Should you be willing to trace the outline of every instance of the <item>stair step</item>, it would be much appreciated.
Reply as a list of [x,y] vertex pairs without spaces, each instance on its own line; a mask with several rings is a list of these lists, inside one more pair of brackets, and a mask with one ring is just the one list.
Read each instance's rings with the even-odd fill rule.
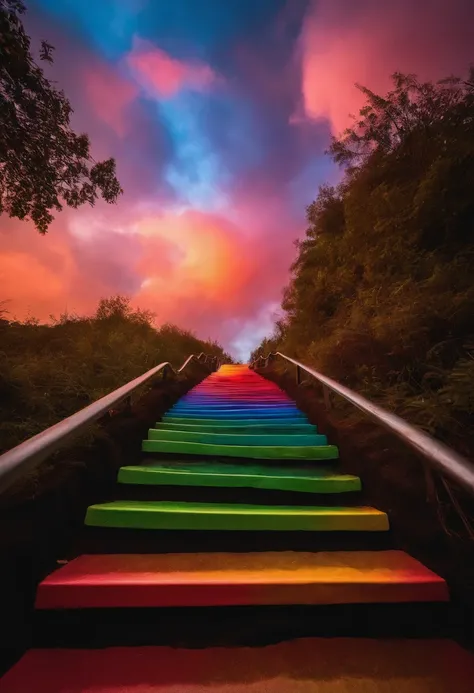
[[286,429],[291,426],[305,426],[310,425],[306,420],[293,417],[286,419],[263,418],[258,418],[258,424],[255,418],[247,418],[241,417],[233,419],[234,418],[219,419],[187,417],[175,417],[165,414],[161,423],[168,424],[204,425],[215,427],[253,426],[255,425],[268,427]]
[[388,517],[385,513],[370,507],[310,507],[266,506],[235,504],[170,502],[166,501],[114,501],[90,506],[86,512],[85,524],[89,526],[146,529],[202,530],[287,531],[387,531],[389,527]]
[[152,453],[168,453],[194,455],[206,455],[212,457],[232,457],[258,459],[319,460],[324,459],[338,459],[338,447],[330,445],[310,446],[297,447],[293,446],[260,446],[238,445],[223,445],[188,442],[181,442],[165,440],[143,440],[142,445],[142,451]]
[[[154,484],[126,483],[121,484],[116,495],[109,498],[101,498],[100,503],[118,498],[122,500],[157,501],[169,501],[209,503],[237,504],[269,506],[312,506],[338,507],[342,505],[349,507],[361,505],[360,491],[337,493],[324,493],[271,489],[249,486],[243,481],[243,486],[230,486],[194,485],[190,483],[176,484],[176,477],[163,479],[165,483],[161,485]],[[199,478],[191,481],[200,481]]]
[[446,582],[403,551],[358,552],[337,552],[312,553],[280,552],[232,554],[224,553],[83,555],[52,573],[39,586],[36,599],[36,609],[203,606],[215,606],[279,604],[333,604],[449,601],[449,595]]
[[272,434],[224,433],[193,431],[176,431],[150,428],[148,432],[148,440],[169,441],[197,443],[216,445],[251,446],[269,446],[273,447],[288,446],[327,446],[327,436],[318,434]]
[[333,474],[328,470],[313,469],[309,470],[295,470],[284,468],[249,465],[233,465],[213,463],[202,463],[182,464],[172,462],[168,464],[160,463],[138,466],[126,466],[119,469],[118,482],[124,484],[183,486],[241,487],[315,493],[327,493],[332,494],[358,491],[362,488],[360,480],[357,476]]
[[181,407],[190,408],[196,407],[215,408],[238,408],[242,409],[249,408],[267,408],[270,410],[287,409],[299,411],[294,401],[283,402],[280,400],[275,400],[263,399],[259,397],[254,399],[237,397],[226,397],[218,398],[213,396],[204,398],[195,398],[188,400],[179,400],[173,407],[173,409]]
[[196,388],[188,392],[180,401],[207,398],[223,399],[228,398],[234,398],[246,401],[263,400],[267,400],[276,401],[280,403],[287,403],[294,404],[294,400],[284,393],[268,390],[261,390],[256,387],[238,390],[226,387],[208,389],[202,388]]
[[[71,558],[83,554],[107,554],[136,553],[145,554],[216,552],[228,552],[237,553],[278,551],[351,551],[355,550],[372,551],[395,549],[392,536],[390,531],[314,531],[258,531],[236,530],[230,531],[217,529],[210,531],[197,532],[192,530],[164,529],[157,531],[145,531],[139,528],[112,528],[105,526],[87,526],[76,543]],[[180,502],[193,502],[188,499],[179,498]],[[255,501],[254,505],[264,505],[264,503]],[[200,499],[200,502],[213,502]],[[141,488],[129,486],[124,488]],[[175,497],[173,503],[179,500]],[[232,503],[226,499],[225,503]]]
[[226,388],[213,391],[204,391],[191,393],[179,400],[187,402],[200,401],[211,401],[217,403],[228,400],[239,402],[264,402],[283,404],[295,405],[295,401],[286,395],[284,397],[282,394],[273,392],[261,393],[253,389],[249,391],[238,391]]
[[173,405],[172,409],[189,408],[197,408],[203,406],[212,409],[224,409],[228,408],[245,409],[267,409],[270,411],[286,410],[291,411],[300,411],[294,402],[266,402],[257,397],[250,397],[236,399],[224,398],[217,402],[215,398],[209,398],[206,405],[202,401],[194,402],[189,401],[187,402],[180,400]]
[[191,407],[171,409],[167,412],[170,416],[180,415],[185,415],[192,419],[197,413],[198,418],[204,416],[209,418],[216,417],[214,418],[228,417],[232,414],[236,415],[236,418],[252,418],[255,414],[262,418],[274,418],[274,416],[279,420],[286,417],[298,416],[299,412],[297,410],[289,411],[285,409],[270,411],[266,408],[262,407],[254,408],[241,408],[229,406],[222,408],[202,406]]
[[307,637],[259,647],[219,646],[194,649],[164,646],[113,647],[102,649],[32,649],[6,674],[0,685],[1,693],[160,693],[417,693],[471,693],[474,676],[474,656],[450,639],[395,640],[347,638],[311,638]]
[[304,414],[295,412],[275,412],[269,413],[267,409],[253,410],[236,410],[232,408],[219,411],[219,412],[207,410],[203,408],[197,408],[189,412],[182,411],[176,412],[175,411],[167,413],[163,418],[163,420],[188,418],[193,419],[239,419],[270,420],[274,422],[277,420],[281,420],[285,422],[307,423],[307,419]]
[[[262,408],[256,409],[247,409],[228,408],[219,410],[201,407],[197,407],[192,409],[187,408],[183,409],[169,410],[169,415],[175,417],[204,418],[215,418],[219,419],[237,418],[256,418],[254,419],[269,418],[279,420],[287,418],[293,418],[298,416],[298,412],[290,412],[283,410],[276,412],[270,412],[266,409]],[[306,421],[301,418],[300,420]]]
[[281,434],[302,434],[317,433],[317,426],[310,424],[294,424],[284,425],[279,423],[269,424],[257,424],[235,423],[228,425],[226,421],[221,422],[217,425],[181,423],[169,423],[161,421],[155,424],[155,429],[179,431],[192,431],[208,433],[227,433],[236,434],[245,433],[252,434],[273,433],[278,432]]

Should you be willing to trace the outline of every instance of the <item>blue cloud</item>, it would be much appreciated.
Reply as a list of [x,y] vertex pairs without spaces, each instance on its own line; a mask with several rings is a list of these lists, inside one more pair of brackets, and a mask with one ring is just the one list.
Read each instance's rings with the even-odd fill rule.
[[27,5],[33,9],[38,8],[58,20],[69,31],[84,38],[99,52],[105,57],[111,60],[117,59],[131,48],[133,35],[139,27],[144,4],[143,0],[33,0]]
[[149,1],[140,16],[140,35],[154,42],[173,56],[182,58],[195,57],[214,62],[217,53],[239,39],[251,40],[256,37],[270,24],[285,5],[288,0],[211,0],[171,0],[164,2]]
[[168,162],[164,170],[165,179],[173,188],[180,204],[204,211],[216,211],[221,208],[226,198],[219,192],[225,185],[225,174],[222,170],[218,153],[206,133],[201,129],[198,115],[200,107],[206,98],[199,94],[183,91],[175,97],[161,101],[157,109],[173,143],[173,156]]

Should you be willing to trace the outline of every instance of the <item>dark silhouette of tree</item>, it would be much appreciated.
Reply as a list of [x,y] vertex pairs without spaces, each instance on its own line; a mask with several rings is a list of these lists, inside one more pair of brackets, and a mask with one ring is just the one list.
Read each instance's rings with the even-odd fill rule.
[[[30,51],[30,39],[26,34],[20,17],[26,10],[21,0],[0,0],[0,212],[21,219],[31,219],[40,233],[45,234],[53,219],[52,210],[61,211],[63,204],[75,208],[85,203],[94,204],[99,194],[109,203],[115,203],[122,190],[116,177],[115,159],[111,159],[96,163],[91,156],[88,135],[74,133],[70,126],[71,105],[63,92],[54,87],[34,60]],[[52,62],[53,47],[43,40],[39,56],[42,61]]]
[[474,67],[471,66],[467,80],[452,76],[434,83],[429,82],[421,83],[413,73],[407,75],[397,72],[392,75],[394,89],[384,97],[376,94],[365,86],[355,85],[366,97],[367,103],[360,111],[358,120],[352,116],[356,122],[354,127],[346,129],[340,137],[332,137],[331,145],[328,152],[336,162],[350,168],[359,167],[366,163],[373,153],[386,154],[412,141],[416,137],[435,137],[444,149],[449,145],[443,138],[446,132],[454,126],[464,125],[472,127],[474,99]]

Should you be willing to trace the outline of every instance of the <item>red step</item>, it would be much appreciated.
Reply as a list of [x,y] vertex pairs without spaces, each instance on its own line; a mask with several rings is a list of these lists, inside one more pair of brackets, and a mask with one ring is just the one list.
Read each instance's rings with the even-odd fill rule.
[[360,638],[308,638],[262,647],[225,647],[198,649],[155,647],[60,650],[30,650],[0,681],[0,693],[471,693],[474,679],[474,657],[454,642],[446,640],[381,640]]

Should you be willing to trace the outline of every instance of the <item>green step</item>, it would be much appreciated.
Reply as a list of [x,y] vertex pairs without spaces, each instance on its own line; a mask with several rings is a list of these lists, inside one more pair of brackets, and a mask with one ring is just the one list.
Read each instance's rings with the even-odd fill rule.
[[150,453],[186,454],[193,455],[222,456],[257,459],[284,459],[297,460],[304,459],[308,460],[333,459],[338,459],[338,447],[331,445],[309,446],[273,446],[223,445],[157,440],[143,440],[142,445],[142,451]]
[[209,444],[213,445],[256,446],[270,446],[274,447],[287,446],[299,447],[302,446],[316,446],[327,445],[327,439],[325,435],[313,434],[268,434],[224,433],[189,431],[174,431],[158,429],[149,429],[148,434],[148,440],[170,441]]
[[89,526],[124,528],[168,530],[299,531],[387,531],[389,527],[388,518],[385,513],[369,507],[299,507],[228,504],[171,502],[165,501],[116,501],[89,506],[84,523]]
[[199,424],[156,422],[155,429],[178,431],[192,431],[208,433],[214,432],[219,433],[273,433],[278,432],[288,434],[296,433],[300,434],[305,433],[317,433],[317,426],[310,424],[291,424],[287,425],[277,424],[241,424],[235,423],[229,426],[225,421],[223,425],[203,425]]
[[272,418],[258,419],[258,424],[255,418],[241,419],[243,418],[231,419],[211,419],[179,417],[172,417],[165,413],[161,423],[170,424],[205,425],[215,427],[224,427],[237,426],[261,425],[276,427],[280,428],[292,425],[308,425],[303,421],[299,417],[289,418],[283,421]]
[[338,493],[360,491],[361,483],[358,477],[350,475],[337,475],[326,469],[303,470],[252,465],[239,465],[207,463],[174,464],[173,462],[147,465],[122,467],[119,471],[118,482],[124,484],[215,487],[241,487],[315,493]]

